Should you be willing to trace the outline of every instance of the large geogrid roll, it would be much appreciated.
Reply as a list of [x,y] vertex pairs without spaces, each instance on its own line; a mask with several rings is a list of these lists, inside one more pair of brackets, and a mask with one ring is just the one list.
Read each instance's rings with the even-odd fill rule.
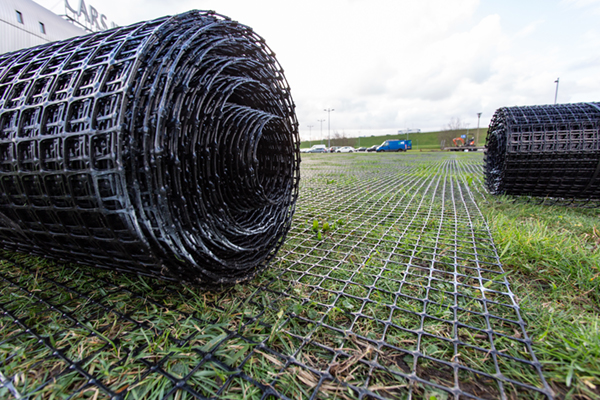
[[0,246],[7,249],[138,273],[203,283],[234,283],[250,278],[273,258],[289,229],[298,193],[299,173],[299,146],[297,121],[289,89],[283,71],[263,39],[246,26],[211,12],[192,12],[106,31],[0,56]]
[[487,151],[485,158],[485,182],[490,193],[571,199],[595,200],[600,198],[600,103],[569,104],[538,106],[508,107],[497,109],[490,124],[486,143]]

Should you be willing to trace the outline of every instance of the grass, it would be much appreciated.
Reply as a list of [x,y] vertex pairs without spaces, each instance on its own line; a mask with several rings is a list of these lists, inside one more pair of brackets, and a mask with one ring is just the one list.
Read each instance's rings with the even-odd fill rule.
[[600,394],[600,275],[600,230],[599,213],[597,209],[570,208],[558,205],[539,205],[515,202],[511,198],[499,197],[482,204],[482,210],[490,222],[491,229],[505,267],[510,273],[509,277],[514,291],[520,298],[520,307],[534,343],[534,351],[543,366],[546,377],[556,393],[565,398],[596,399]]
[[196,398],[251,399],[274,398],[273,390],[290,399],[318,398],[327,399],[402,398],[441,400],[453,398],[451,387],[480,398],[542,399],[546,390],[533,356],[542,364],[543,376],[558,399],[595,399],[600,395],[599,288],[599,210],[538,205],[485,195],[481,186],[481,154],[408,153],[398,154],[348,154],[343,157],[303,156],[301,190],[295,219],[285,244],[271,266],[249,283],[220,290],[202,290],[163,281],[79,266],[65,266],[25,255],[1,253],[12,261],[0,262],[0,398],[11,398],[8,382],[21,394],[50,399],[75,398],[103,399],[122,394],[128,399],[187,399]]

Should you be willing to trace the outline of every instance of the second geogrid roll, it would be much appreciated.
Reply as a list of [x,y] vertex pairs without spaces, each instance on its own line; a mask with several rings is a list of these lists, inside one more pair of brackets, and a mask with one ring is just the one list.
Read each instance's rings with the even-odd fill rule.
[[145,274],[168,276],[190,281],[228,283],[249,279],[273,257],[289,229],[298,193],[299,161],[297,123],[290,91],[279,64],[265,42],[249,28],[211,12],[192,12],[0,56],[0,90],[4,89],[0,107],[4,123],[0,143],[3,192],[0,196],[0,244],[6,248]]
[[485,161],[485,179],[488,190],[493,194],[502,194],[569,199],[595,200],[600,199],[600,103],[577,103],[569,104],[511,107],[504,107],[497,110],[493,117],[488,130]]

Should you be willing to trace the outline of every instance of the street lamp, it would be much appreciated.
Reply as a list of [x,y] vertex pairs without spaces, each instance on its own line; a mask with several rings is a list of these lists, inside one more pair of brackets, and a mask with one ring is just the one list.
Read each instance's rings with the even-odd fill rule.
[[476,141],[475,146],[478,147],[479,139],[479,134],[480,118],[482,114],[480,111],[478,114],[477,112],[478,119],[477,130]]
[[557,98],[559,82],[559,78],[557,78],[556,82],[555,80],[556,86],[555,97],[554,104],[558,103],[557,102]]
[[321,133],[320,137],[322,141],[323,138],[323,125],[322,127],[324,120],[325,122],[325,119],[321,119],[316,121],[320,122],[321,129]]
[[[309,142],[312,142],[312,136],[311,134],[313,125],[308,125],[309,129]],[[312,146],[312,143],[311,144]]]
[[328,112],[328,148],[330,148],[330,114],[331,111],[333,111],[335,110],[330,108],[328,109],[324,109],[324,111]]

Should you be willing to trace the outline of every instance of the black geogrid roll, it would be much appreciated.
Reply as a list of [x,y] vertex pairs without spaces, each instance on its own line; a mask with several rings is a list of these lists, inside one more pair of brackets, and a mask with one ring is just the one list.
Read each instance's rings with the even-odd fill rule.
[[493,116],[488,132],[487,141],[487,153],[485,157],[485,182],[490,193],[573,199],[600,200],[600,103],[568,104],[539,106],[507,107],[498,109]]
[[299,171],[299,144],[295,112],[288,85],[274,54],[251,28],[211,12],[193,11],[172,17],[167,17],[7,54],[0,55],[0,247],[119,270],[205,283],[233,283],[250,278],[273,258],[290,227],[298,193]]

